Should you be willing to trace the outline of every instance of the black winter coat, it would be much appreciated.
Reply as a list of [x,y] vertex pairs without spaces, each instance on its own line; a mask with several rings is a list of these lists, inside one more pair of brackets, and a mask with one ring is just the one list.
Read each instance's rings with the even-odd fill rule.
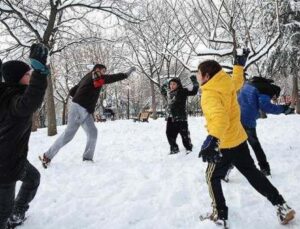
[[176,79],[178,86],[177,90],[171,91],[170,90],[169,85],[162,88],[161,93],[166,97],[167,101],[167,118],[171,118],[173,122],[174,121],[186,121],[187,119],[186,103],[187,99],[188,96],[192,96],[196,95],[199,89],[199,85],[196,79],[192,81],[193,85],[192,91],[187,88],[183,88],[181,83],[179,79]]
[[27,159],[28,147],[28,143],[31,131],[32,119],[32,115],[42,103],[47,85],[47,77],[39,74],[40,73],[33,71],[29,86],[20,85],[15,85],[4,83],[0,83],[0,183],[9,183],[17,181],[24,169],[24,165]]
[[[95,87],[94,82],[92,78],[92,72],[90,72],[82,78],[80,82],[75,86],[71,89],[69,94],[73,97],[72,101],[76,103],[85,108],[88,112],[92,114],[95,110],[95,107],[101,90],[101,86],[99,87]],[[103,85],[105,84],[109,84],[114,82],[122,80],[128,77],[127,75],[123,73],[118,73],[120,74],[104,75],[101,76],[101,80],[103,80]]]

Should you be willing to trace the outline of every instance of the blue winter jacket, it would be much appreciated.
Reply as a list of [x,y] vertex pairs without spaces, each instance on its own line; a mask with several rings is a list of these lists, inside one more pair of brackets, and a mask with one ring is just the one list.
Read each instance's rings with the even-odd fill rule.
[[284,112],[284,106],[280,105],[276,105],[271,103],[271,98],[269,95],[263,94],[260,93],[257,88],[248,83],[245,83],[239,94],[238,99],[240,105],[241,113],[241,121],[243,125],[249,128],[255,128],[256,126],[256,121],[259,117],[259,110],[261,110],[266,113],[275,114],[279,114]]

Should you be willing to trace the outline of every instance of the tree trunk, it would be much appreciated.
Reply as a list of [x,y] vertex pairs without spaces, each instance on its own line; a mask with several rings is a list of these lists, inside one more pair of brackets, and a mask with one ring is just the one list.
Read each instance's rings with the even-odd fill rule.
[[48,84],[46,96],[47,115],[48,121],[48,136],[52,136],[57,134],[56,118],[54,101],[53,90],[52,80],[51,77],[48,77]]
[[31,130],[32,132],[36,132],[38,127],[39,127],[39,112],[37,111],[33,113],[32,120],[32,125]]
[[128,87],[127,96],[127,119],[130,119],[130,90]]
[[157,119],[157,113],[156,104],[157,106],[156,101],[155,88],[154,88],[155,86],[153,81],[150,81],[151,94],[152,98],[152,117],[153,119]]
[[298,79],[297,75],[294,75],[293,78],[293,83],[292,100],[292,104],[291,104],[295,109],[297,114],[300,114],[300,107],[299,92],[298,83]]
[[66,108],[67,104],[64,102],[63,102],[62,117],[62,125],[66,125]]

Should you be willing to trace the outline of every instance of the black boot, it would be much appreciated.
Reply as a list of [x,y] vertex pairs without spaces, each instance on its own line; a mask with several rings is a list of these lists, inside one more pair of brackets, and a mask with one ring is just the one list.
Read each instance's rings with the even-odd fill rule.
[[176,154],[180,151],[179,150],[178,146],[173,146],[175,147],[171,147],[170,154]]

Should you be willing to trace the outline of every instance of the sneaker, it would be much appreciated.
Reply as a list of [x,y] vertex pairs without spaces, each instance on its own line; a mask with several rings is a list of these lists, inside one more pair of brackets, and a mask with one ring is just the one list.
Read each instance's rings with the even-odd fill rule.
[[280,223],[284,225],[289,223],[289,221],[290,221],[294,218],[295,214],[295,210],[294,210],[291,208],[285,203],[283,204],[275,206],[277,207],[277,216],[279,220]]
[[186,155],[191,153],[192,151],[192,149],[186,149]]
[[229,229],[229,221],[224,219],[216,219],[218,220],[214,221],[216,225],[217,223],[218,226],[222,226],[222,228],[227,229]]
[[44,153],[43,156],[39,156],[39,160],[42,162],[42,166],[46,169],[49,165],[51,161],[51,159],[47,158]]
[[20,225],[23,224],[24,221],[26,220],[25,213],[16,213],[12,214],[8,220],[8,227],[6,228],[15,228],[15,227]]

